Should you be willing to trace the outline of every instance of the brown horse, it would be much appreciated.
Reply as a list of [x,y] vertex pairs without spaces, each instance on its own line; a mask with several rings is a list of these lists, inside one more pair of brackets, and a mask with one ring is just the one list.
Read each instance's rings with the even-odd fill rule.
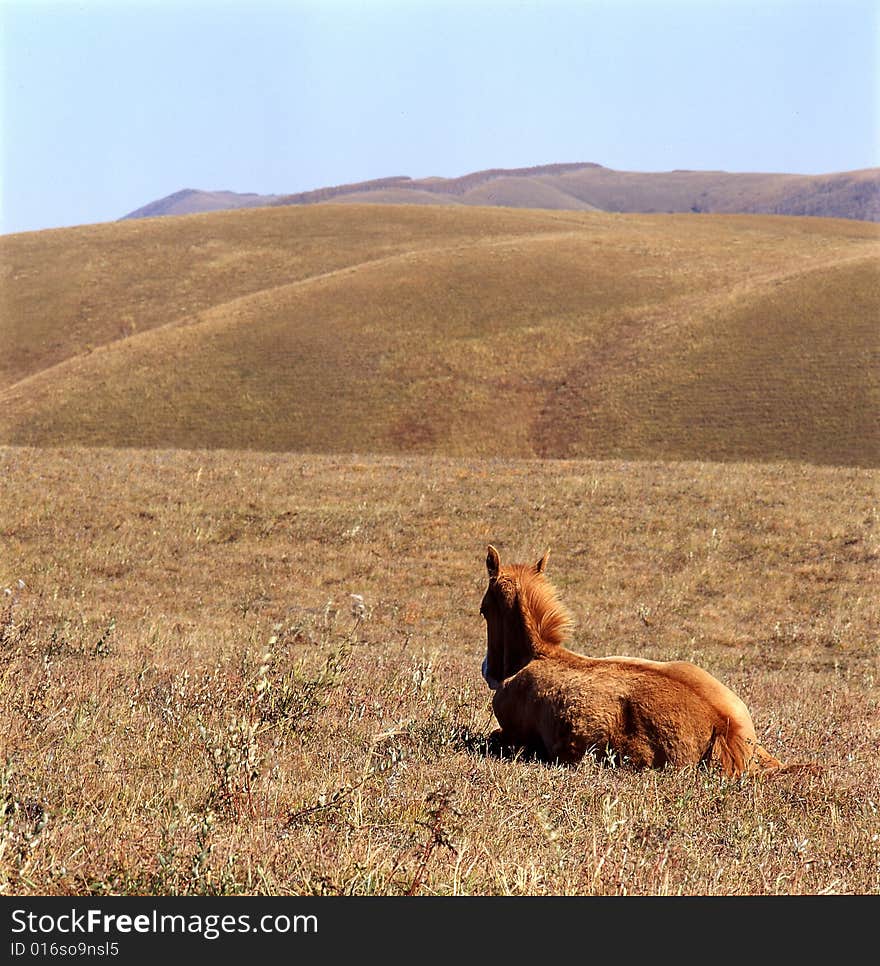
[[627,657],[589,658],[562,646],[572,620],[545,575],[547,553],[534,565],[513,564],[502,567],[497,549],[489,545],[487,559],[489,582],[480,610],[487,623],[488,646],[482,674],[493,693],[492,707],[501,729],[493,736],[505,745],[527,749],[547,760],[573,765],[587,755],[639,768],[705,763],[720,767],[727,776],[775,772],[783,770],[817,770],[812,766],[784,766],[760,745],[747,706],[730,690],[699,666],[683,661],[663,662]]

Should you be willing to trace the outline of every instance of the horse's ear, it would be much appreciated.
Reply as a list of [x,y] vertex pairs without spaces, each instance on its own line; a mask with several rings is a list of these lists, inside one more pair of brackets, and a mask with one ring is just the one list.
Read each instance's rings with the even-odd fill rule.
[[489,577],[493,579],[497,577],[500,570],[500,558],[496,549],[491,545],[489,545],[487,551],[486,565]]
[[542,574],[546,568],[547,562],[549,555],[549,548],[535,565],[535,570],[536,574]]

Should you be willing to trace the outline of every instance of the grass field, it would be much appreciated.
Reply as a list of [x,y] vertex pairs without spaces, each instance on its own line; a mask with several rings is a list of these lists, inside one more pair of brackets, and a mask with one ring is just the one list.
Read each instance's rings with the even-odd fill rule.
[[[865,468],[741,463],[496,459],[12,446],[0,449],[0,892],[15,894],[764,894],[877,893],[880,889],[878,654],[878,470]],[[639,773],[587,763],[571,769],[491,756],[484,740],[494,725],[479,668],[486,641],[478,610],[488,541],[508,559],[532,559],[550,547],[550,574],[577,619],[575,650],[695,660],[736,690],[749,705],[762,743],[783,761],[821,761],[825,775],[736,782],[696,769]]]
[[[880,893],[880,621],[878,509],[880,505],[880,225],[827,219],[325,204],[134,221],[0,237],[0,894],[734,895]],[[784,762],[820,762],[823,774],[739,781],[697,768],[640,773],[587,761],[572,769],[496,755],[486,739],[496,725],[480,670],[486,634],[479,612],[488,542],[509,562],[551,552],[549,573],[576,619],[575,651],[695,661],[736,691],[750,708],[761,743]]]

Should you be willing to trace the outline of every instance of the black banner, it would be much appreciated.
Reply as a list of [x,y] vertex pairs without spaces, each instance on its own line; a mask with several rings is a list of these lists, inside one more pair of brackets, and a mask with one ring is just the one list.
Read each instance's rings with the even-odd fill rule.
[[579,959],[616,951],[629,961],[639,956],[673,955],[678,963],[743,944],[742,953],[757,942],[764,958],[776,949],[789,960],[800,948],[814,955],[855,947],[878,901],[842,897],[691,899],[637,897],[611,898],[323,898],[305,897],[265,898],[65,897],[27,898],[1,897],[0,902],[4,940],[0,960],[17,965],[39,962],[155,963],[158,956],[170,963],[217,954],[279,957],[282,962],[314,962],[316,956],[359,953],[384,964],[450,957],[456,960],[481,955],[508,965],[565,951]]

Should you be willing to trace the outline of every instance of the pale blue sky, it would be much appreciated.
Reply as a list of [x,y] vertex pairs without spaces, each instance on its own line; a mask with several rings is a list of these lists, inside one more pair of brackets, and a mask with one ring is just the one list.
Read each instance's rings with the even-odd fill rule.
[[880,0],[549,0],[529,3],[506,0],[322,0],[47,2],[43,0],[0,0],[0,177],[0,233],[112,220],[181,188],[285,193],[390,175],[450,177],[489,167],[513,167],[555,162],[591,161],[622,170],[659,171],[677,168],[821,173],[879,166]]

